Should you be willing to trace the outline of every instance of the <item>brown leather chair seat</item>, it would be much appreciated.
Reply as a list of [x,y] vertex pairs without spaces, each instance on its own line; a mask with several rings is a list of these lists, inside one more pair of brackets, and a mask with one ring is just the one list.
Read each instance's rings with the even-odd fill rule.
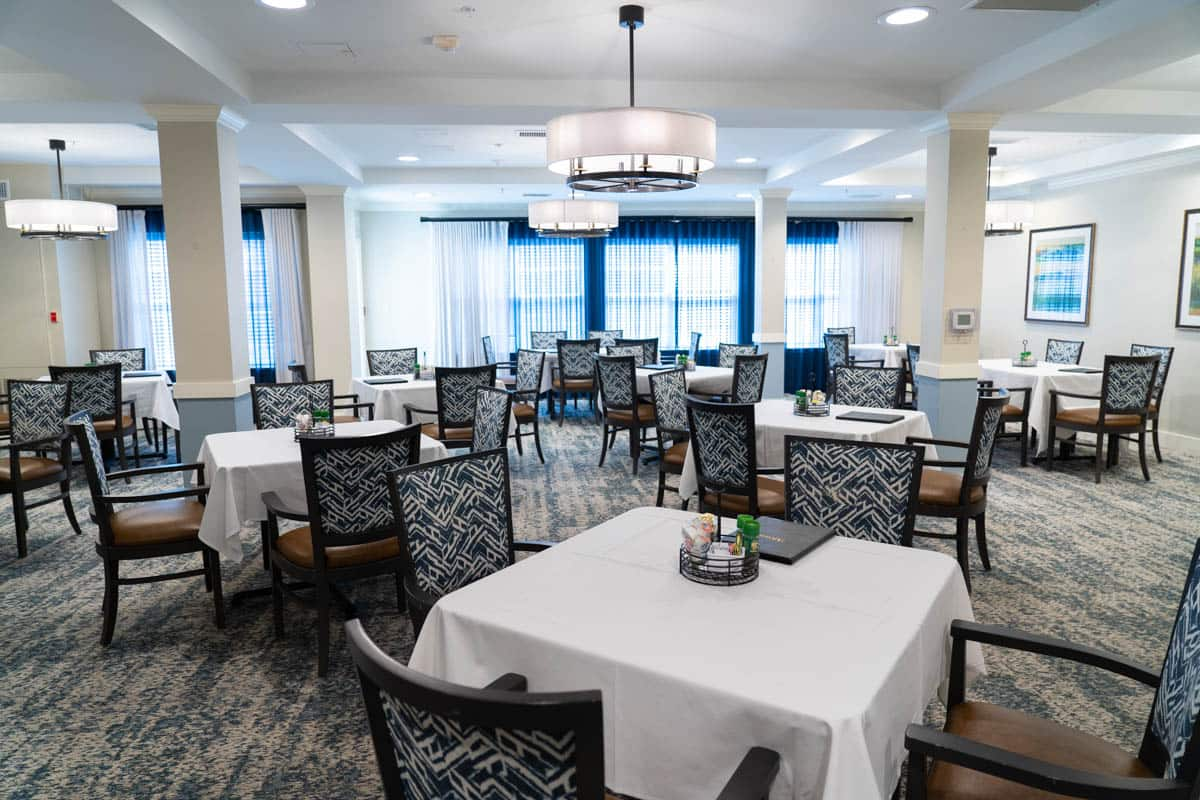
[[197,536],[200,528],[204,506],[195,499],[172,499],[132,506],[115,513],[109,519],[115,543],[124,546],[156,544],[188,540]]
[[553,382],[554,389],[564,389],[567,391],[590,391],[594,390],[594,384],[592,379],[568,379],[564,381],[556,377]]
[[[923,469],[921,477],[918,502],[931,505],[958,506],[962,484],[962,477],[960,473],[935,469]],[[984,490],[982,486],[976,486],[969,493],[969,503],[976,503],[984,498]]]
[[[444,431],[446,440],[457,441],[470,441],[473,437],[473,428],[472,426],[457,428],[446,428]],[[439,425],[435,422],[422,424],[421,429],[422,434],[431,438],[439,439]]]
[[[633,410],[614,409],[606,411],[606,417],[613,422],[628,424],[633,422]],[[638,407],[638,420],[642,425],[655,422],[655,410],[653,406],[648,404],[640,404]]]
[[666,452],[662,454],[662,461],[666,464],[678,466],[684,465],[689,442],[683,441],[672,445]]
[[8,412],[4,411],[0,411],[0,429],[5,429],[9,427],[10,423],[10,417]]
[[[980,702],[964,702],[951,709],[946,729],[951,733],[985,744],[1058,765],[1113,776],[1143,778],[1156,777],[1141,761],[1111,743],[1054,722],[1002,707]],[[1053,800],[1060,796],[942,762],[934,762],[927,784],[929,800]]]
[[[22,480],[32,480],[49,476],[59,473],[63,468],[59,461],[46,458],[21,456],[19,460],[20,464],[20,476]],[[6,451],[0,459],[0,482],[7,482],[12,480],[9,455]]]
[[1023,409],[1012,404],[1006,404],[1002,409],[1002,417],[1011,417],[1020,418],[1023,413]]
[[[1079,408],[1060,411],[1055,421],[1059,422],[1093,426],[1098,425],[1099,413],[1099,407],[1091,407],[1089,408]],[[1106,414],[1104,423],[1106,427],[1131,427],[1136,428],[1140,423],[1140,417],[1135,414]]]
[[361,421],[356,415],[334,415],[333,420],[334,424],[347,424]]
[[[400,556],[399,538],[392,537],[362,544],[337,547],[327,547],[325,551],[327,567],[338,568],[353,566]],[[314,568],[314,554],[310,527],[304,526],[283,534],[277,539],[275,547],[283,557],[294,564],[307,568]]]
[[[97,433],[114,432],[116,420],[112,419],[95,421],[94,420],[93,425]],[[123,430],[131,427],[135,424],[133,418],[124,413],[121,418],[121,429]]]
[[512,406],[512,411],[516,419],[520,421],[531,421],[537,417],[537,410],[535,406],[529,403],[514,403]]
[[[758,512],[763,515],[779,515],[785,511],[785,487],[783,481],[760,475],[757,480],[758,498]],[[716,509],[719,497],[723,516],[727,516],[731,513],[749,513],[749,498],[741,495],[710,493],[706,492],[703,499],[704,506]]]

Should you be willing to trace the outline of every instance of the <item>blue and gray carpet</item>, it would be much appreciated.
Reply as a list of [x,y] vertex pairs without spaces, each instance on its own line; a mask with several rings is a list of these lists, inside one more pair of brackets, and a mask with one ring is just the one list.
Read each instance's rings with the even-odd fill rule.
[[[0,719],[0,795],[15,798],[379,797],[381,790],[355,676],[335,614],[330,675],[316,678],[315,613],[292,602],[286,610],[287,639],[273,639],[268,599],[229,609],[225,631],[215,629],[201,578],[122,588],[116,635],[110,648],[100,647],[102,569],[92,546],[93,525],[75,537],[56,503],[31,512],[30,557],[17,561],[11,503],[0,497]],[[993,570],[983,574],[974,551],[975,611],[980,621],[1017,626],[1096,645],[1139,660],[1157,671],[1200,522],[1198,460],[1176,456],[1152,467],[1153,483],[1145,484],[1131,458],[1095,486],[1085,463],[1069,464],[1059,473],[1017,466],[1012,444],[1002,444],[991,488],[988,526]],[[564,538],[632,507],[653,504],[656,471],[646,466],[632,479],[623,440],[603,468],[598,469],[599,431],[581,411],[563,427],[543,425],[544,467],[528,447],[522,458],[510,447],[515,522],[518,538]],[[1153,695],[1130,681],[1032,656],[989,650],[989,674],[969,696],[1005,703],[1101,735],[1135,751]],[[408,620],[396,612],[391,578],[354,586],[350,591],[371,634],[397,658],[405,659],[413,642]],[[225,594],[266,584],[255,531],[245,535],[250,556],[241,564],[223,564]],[[86,519],[87,489],[79,482],[73,496],[81,519]],[[186,566],[154,564],[156,571]]]

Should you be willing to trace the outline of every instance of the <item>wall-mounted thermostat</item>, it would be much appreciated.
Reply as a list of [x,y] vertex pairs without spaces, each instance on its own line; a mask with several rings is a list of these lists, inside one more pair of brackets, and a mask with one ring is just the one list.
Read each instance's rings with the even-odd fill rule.
[[976,323],[977,309],[951,309],[949,312],[949,330],[953,333],[968,333],[974,331],[976,327]]

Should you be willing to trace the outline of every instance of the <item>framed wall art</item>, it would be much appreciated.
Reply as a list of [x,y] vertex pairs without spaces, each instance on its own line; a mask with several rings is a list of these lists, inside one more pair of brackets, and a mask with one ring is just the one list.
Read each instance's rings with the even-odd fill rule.
[[1182,328],[1200,328],[1200,209],[1185,210],[1183,237],[1181,253],[1176,326]]
[[1086,325],[1089,319],[1095,224],[1080,225],[1031,230],[1029,242],[1025,315],[1025,320]]

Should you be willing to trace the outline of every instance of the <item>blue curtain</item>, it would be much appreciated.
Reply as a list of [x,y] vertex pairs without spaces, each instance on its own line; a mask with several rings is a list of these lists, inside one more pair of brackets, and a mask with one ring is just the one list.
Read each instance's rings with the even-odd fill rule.
[[250,373],[257,383],[269,383],[276,381],[276,371],[274,361],[274,328],[271,311],[265,243],[261,210],[245,208],[242,212],[242,238],[245,279],[246,313]]
[[785,331],[787,342],[785,353],[785,391],[792,392],[798,389],[826,389],[825,354],[821,335],[827,326],[824,312],[838,299],[837,247],[839,227],[837,221],[789,219],[787,227],[787,248],[785,270]]
[[[586,334],[588,315],[584,240],[542,238],[523,220],[509,220],[508,232],[510,293],[512,298],[512,350],[528,346],[530,331],[566,330],[568,338],[583,338]],[[504,349],[503,343],[497,343],[498,352]]]
[[150,208],[145,210],[146,243],[150,298],[151,331],[157,363],[168,375],[173,383],[176,379],[173,334],[164,216],[161,208]]

